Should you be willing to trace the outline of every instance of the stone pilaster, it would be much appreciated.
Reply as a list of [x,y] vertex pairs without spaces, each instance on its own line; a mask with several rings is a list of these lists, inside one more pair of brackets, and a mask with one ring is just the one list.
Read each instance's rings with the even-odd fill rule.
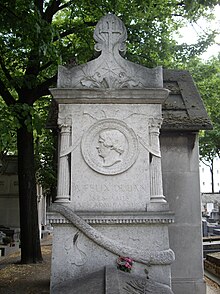
[[69,124],[61,124],[60,127],[60,152],[61,156],[59,157],[58,178],[58,188],[57,193],[56,202],[69,202],[70,200],[70,154],[61,155],[65,152],[65,151],[70,145],[70,138],[71,128]]
[[[163,193],[162,178],[161,161],[161,157],[151,154],[150,159],[150,191],[151,195],[150,199],[150,203],[147,207],[148,212],[149,211],[162,211],[167,210],[169,209],[168,204]],[[162,118],[151,118],[149,124],[150,142],[152,149],[153,150],[154,150],[156,154],[160,154],[160,144],[159,139],[160,129],[162,122]]]

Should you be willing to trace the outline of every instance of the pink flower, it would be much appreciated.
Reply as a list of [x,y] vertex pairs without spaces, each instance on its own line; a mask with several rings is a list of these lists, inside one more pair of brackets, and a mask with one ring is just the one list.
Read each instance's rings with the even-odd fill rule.
[[132,268],[133,260],[131,258],[127,257],[120,256],[120,258],[119,256],[117,260],[118,266],[118,268],[123,271],[130,272]]
[[127,266],[127,268],[131,265],[127,262],[125,265],[126,268]]

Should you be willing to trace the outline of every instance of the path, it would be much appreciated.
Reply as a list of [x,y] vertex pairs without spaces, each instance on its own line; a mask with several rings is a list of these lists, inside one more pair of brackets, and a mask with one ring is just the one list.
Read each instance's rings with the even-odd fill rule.
[[[0,257],[0,267],[3,267],[0,270],[0,294],[49,294],[50,273],[51,263],[51,238],[43,241],[42,244],[42,251],[44,262],[40,264],[24,265],[20,265],[15,263],[19,260],[20,253],[17,252],[5,258]],[[220,288],[217,284],[206,278],[207,286],[207,294],[220,294]]]

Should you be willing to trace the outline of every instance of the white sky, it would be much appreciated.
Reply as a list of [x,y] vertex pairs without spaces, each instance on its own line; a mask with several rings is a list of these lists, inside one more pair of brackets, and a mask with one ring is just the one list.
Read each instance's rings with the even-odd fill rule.
[[211,29],[217,29],[219,33],[215,40],[219,45],[216,44],[209,47],[207,51],[200,56],[204,59],[207,59],[212,56],[212,55],[217,56],[220,51],[220,5],[218,5],[215,9],[215,15],[216,19],[212,21],[208,22],[205,20],[201,18],[197,23],[193,25],[189,23],[186,27],[184,27],[179,31],[181,35],[181,37],[177,37],[178,43],[184,43],[184,42],[188,44],[196,43],[199,34],[203,32],[207,32]]

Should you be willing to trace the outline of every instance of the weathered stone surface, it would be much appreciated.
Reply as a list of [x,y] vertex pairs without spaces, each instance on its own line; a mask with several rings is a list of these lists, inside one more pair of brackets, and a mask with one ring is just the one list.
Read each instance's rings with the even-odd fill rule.
[[164,119],[162,127],[163,130],[174,130],[197,131],[203,129],[212,129],[212,125],[210,120],[205,109],[204,105],[199,93],[189,72],[181,70],[163,70],[163,75],[164,87],[169,90],[170,90],[170,94],[163,104],[163,117]]
[[[57,204],[52,206],[52,210],[59,212],[75,226],[78,229],[94,242],[106,250],[110,251],[116,255],[123,255],[125,256],[130,255],[135,261],[150,265],[157,264],[171,264],[174,260],[174,254],[171,249],[167,249],[168,238],[167,233],[167,227],[160,227],[161,220],[153,226],[155,233],[157,230],[161,237],[161,240],[157,240],[157,235],[152,233],[152,228],[151,226],[148,232],[152,235],[151,240],[147,241],[144,237],[148,235],[145,227],[137,227],[138,222],[141,218],[134,220],[133,224],[136,224],[136,232],[126,224],[121,230],[117,225],[117,229],[115,229],[108,235],[114,236],[113,239],[110,239],[105,232],[102,232],[102,227],[100,226],[98,230],[86,223],[83,218],[82,218],[73,212],[72,209],[67,206]],[[127,238],[136,236],[137,237],[143,235],[142,237],[143,241],[141,243],[147,244],[148,249],[143,249],[136,246],[138,242],[134,242],[131,247],[125,244],[130,241],[125,242],[117,241],[119,236],[123,234],[123,230],[126,231],[126,226],[128,230]],[[127,219],[128,221],[133,218],[127,214]],[[105,227],[106,233],[109,230]],[[151,243],[154,244],[151,248]],[[123,235],[124,239],[127,237]]]
[[[76,104],[72,105],[60,104],[58,121],[61,131],[61,144],[59,170],[58,193],[57,201],[61,202],[65,200],[70,201],[70,205],[76,211],[112,211],[116,210],[120,211],[145,210],[150,200],[150,195],[161,195],[162,201],[164,201],[163,197],[160,164],[159,130],[161,123],[161,106],[156,104],[138,105],[129,106],[129,105],[87,105]],[[150,163],[150,155],[157,158]],[[81,175],[83,170],[83,178]],[[88,193],[90,196],[88,201]]]
[[[148,267],[149,276],[156,281],[170,285],[170,263],[172,263],[174,256],[172,251],[170,251],[167,245],[167,226],[155,225],[144,225],[140,226],[138,223],[134,225],[123,224],[125,225],[92,225],[91,229],[94,233],[92,237],[81,232],[78,227],[68,224],[64,224],[54,225],[53,255],[52,256],[53,264],[51,274],[51,284],[54,285],[62,283],[68,279],[73,279],[83,277],[88,274],[98,270],[107,265],[115,265],[117,259],[119,255],[132,257],[136,260],[133,271],[137,275],[144,276],[144,269]],[[161,235],[161,240],[157,240],[157,235]],[[154,234],[154,238],[149,239],[149,237]]]
[[213,252],[215,253],[210,253],[206,255],[206,258],[204,262],[204,266],[205,270],[213,274],[219,278],[220,278],[220,252]]
[[195,294],[205,293],[205,285],[203,279],[203,264],[202,247],[201,224],[201,207],[199,185],[199,169],[198,146],[198,139],[195,133],[181,132],[167,132],[163,131],[160,138],[161,142],[162,163],[163,183],[164,191],[170,206],[171,210],[175,211],[175,223],[169,227],[169,234],[170,246],[175,253],[176,258],[172,266],[172,288],[174,292],[178,294],[190,293]]
[[53,293],[74,294],[86,294],[84,293],[93,294],[143,294],[147,293],[158,294],[173,294],[172,290],[165,284],[158,283],[152,280],[128,273],[126,273],[116,269],[116,267],[110,267],[108,266],[104,269],[100,270],[89,275],[82,279],[73,280],[69,280],[65,282],[62,286],[59,285],[53,288]]

